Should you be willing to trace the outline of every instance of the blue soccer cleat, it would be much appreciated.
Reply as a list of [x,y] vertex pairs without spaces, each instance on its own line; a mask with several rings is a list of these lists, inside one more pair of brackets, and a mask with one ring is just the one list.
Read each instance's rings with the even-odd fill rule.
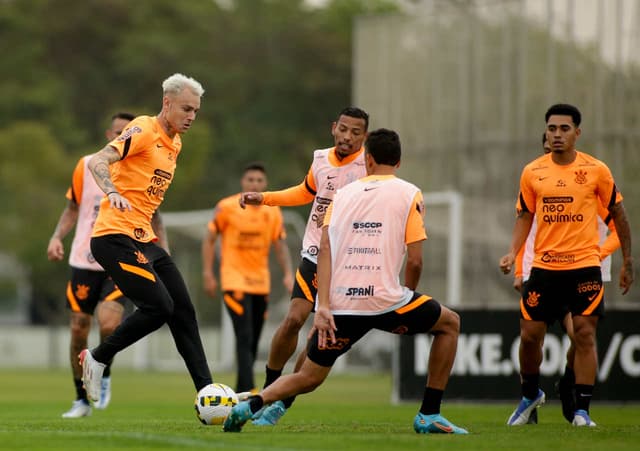
[[575,414],[572,422],[573,426],[581,427],[586,426],[591,427],[595,427],[596,423],[590,419],[588,412],[580,409],[575,411]]
[[517,426],[527,424],[533,411],[545,403],[545,393],[539,388],[537,397],[534,399],[522,398],[518,406],[509,418],[507,424],[510,426]]
[[251,412],[250,405],[248,401],[243,401],[234,406],[229,414],[225,420],[223,424],[223,431],[228,432],[240,432],[245,423],[252,417],[253,413]]
[[415,432],[425,434],[433,433],[456,434],[468,434],[468,431],[455,425],[450,422],[440,414],[425,415],[421,413],[418,413],[415,418],[413,424]]
[[275,426],[282,416],[286,413],[286,409],[282,401],[276,401],[267,407],[263,410],[261,415],[254,415],[252,423],[257,426]]

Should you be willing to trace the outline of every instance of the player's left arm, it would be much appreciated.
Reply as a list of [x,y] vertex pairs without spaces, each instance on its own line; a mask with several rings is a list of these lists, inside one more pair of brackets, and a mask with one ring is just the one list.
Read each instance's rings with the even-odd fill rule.
[[623,255],[623,262],[620,274],[619,285],[623,294],[627,293],[634,280],[633,261],[631,254],[631,235],[630,228],[623,202],[619,201],[609,207],[609,211],[613,219],[620,244],[621,251]]
[[154,232],[158,239],[157,245],[164,249],[168,253],[170,254],[169,242],[165,227],[163,222],[162,217],[157,209],[152,216],[151,221],[151,225]]

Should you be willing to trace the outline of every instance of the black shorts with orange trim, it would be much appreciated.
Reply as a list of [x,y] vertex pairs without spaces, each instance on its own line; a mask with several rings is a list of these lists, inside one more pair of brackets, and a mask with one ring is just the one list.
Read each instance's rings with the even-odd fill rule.
[[300,263],[295,275],[295,279],[291,295],[291,299],[298,298],[305,299],[314,305],[317,293],[317,264],[305,258],[303,258]]
[[568,311],[574,316],[604,316],[605,305],[604,300],[604,289],[600,267],[587,267],[570,270],[550,270],[538,268],[532,268],[530,277],[523,287],[523,296],[520,302],[520,308],[521,318],[526,320],[543,321],[551,325],[555,320],[561,321]]
[[109,275],[103,271],[96,271],[71,267],[71,274],[66,291],[67,307],[74,312],[83,312],[92,316],[99,301],[112,302],[116,302],[125,307],[127,299],[117,287]]
[[345,353],[370,330],[375,329],[399,335],[414,335],[420,333],[428,333],[440,318],[441,306],[439,302],[429,296],[415,292],[409,303],[393,311],[376,315],[334,315],[334,319],[337,329],[335,333],[336,342],[322,349],[318,348],[318,336],[316,331],[307,344],[307,354],[310,360],[321,366],[331,367],[339,356]]

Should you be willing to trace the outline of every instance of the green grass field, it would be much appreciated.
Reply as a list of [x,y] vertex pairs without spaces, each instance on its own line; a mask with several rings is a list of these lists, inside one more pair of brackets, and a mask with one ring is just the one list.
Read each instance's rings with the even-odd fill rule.
[[[640,442],[640,406],[595,404],[592,408],[592,416],[599,426],[593,429],[574,429],[561,416],[559,403],[552,399],[540,411],[540,425],[509,429],[504,423],[514,406],[510,404],[488,404],[444,403],[442,413],[455,423],[472,431],[469,436],[418,435],[413,432],[412,422],[419,405],[415,403],[392,405],[390,399],[391,382],[389,375],[333,375],[316,392],[301,397],[276,428],[260,428],[247,424],[242,433],[223,433],[220,426],[204,426],[197,421],[192,403],[194,395],[187,373],[141,373],[116,370],[114,370],[112,405],[106,411],[95,411],[90,418],[64,420],[59,417],[70,405],[73,396],[68,371],[0,371],[0,450],[170,450],[215,449],[252,450],[401,450],[418,449],[441,450],[600,450],[612,451],[637,449]],[[233,385],[233,377],[227,374],[218,374],[215,381]]]

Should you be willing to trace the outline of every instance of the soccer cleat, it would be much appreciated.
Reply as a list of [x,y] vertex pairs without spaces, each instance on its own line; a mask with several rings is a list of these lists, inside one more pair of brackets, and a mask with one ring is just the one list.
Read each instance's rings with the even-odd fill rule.
[[538,424],[538,409],[534,409],[529,417],[529,419],[527,422],[527,424]]
[[584,410],[576,410],[572,422],[573,426],[581,427],[586,426],[591,427],[595,427],[596,423],[590,419],[588,412]]
[[258,417],[253,419],[252,423],[257,426],[275,426],[282,416],[286,413],[286,409],[282,401],[276,401],[267,407]]
[[78,399],[73,402],[70,410],[62,414],[62,418],[76,418],[87,417],[91,415],[91,407],[87,401],[83,399]]
[[103,377],[101,380],[101,386],[100,397],[98,401],[93,404],[96,409],[106,409],[110,402],[111,394],[111,381],[110,377]]
[[88,349],[84,349],[79,355],[79,363],[83,370],[82,379],[88,397],[91,401],[95,402],[99,401],[100,397],[102,376],[106,365],[95,360]]
[[450,422],[440,414],[425,415],[421,413],[418,413],[415,418],[413,424],[415,432],[421,434],[439,433],[450,434],[468,434],[468,431],[455,425]]
[[568,422],[572,423],[574,417],[575,407],[575,392],[573,383],[565,377],[562,377],[556,382],[555,386],[557,394],[561,401],[562,407],[562,411],[563,415]]
[[530,416],[533,410],[544,404],[545,400],[545,393],[539,388],[537,397],[534,399],[522,398],[518,406],[509,418],[507,424],[510,426],[515,426],[527,424],[529,421]]
[[223,432],[240,432],[245,423],[252,417],[253,413],[251,412],[250,405],[248,401],[242,401],[234,406],[229,414],[225,420],[223,424]]
[[263,405],[257,412],[253,414],[251,419],[253,420],[257,420],[261,417],[264,412],[269,406],[267,405]]

